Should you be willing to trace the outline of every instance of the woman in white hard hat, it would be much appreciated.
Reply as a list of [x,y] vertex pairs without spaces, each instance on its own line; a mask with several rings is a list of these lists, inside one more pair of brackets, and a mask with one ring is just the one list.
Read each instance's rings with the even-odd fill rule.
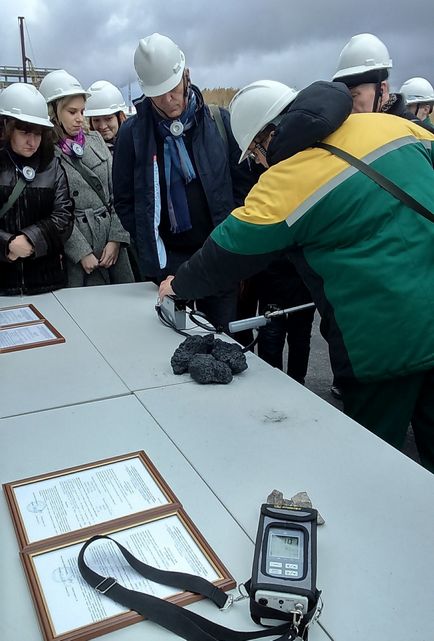
[[90,129],[100,133],[111,153],[113,154],[116,139],[120,125],[126,120],[126,105],[123,97],[119,89],[108,81],[100,80],[93,83],[88,89],[89,97],[86,103],[85,116],[89,118]]
[[99,133],[93,132],[85,133],[83,129],[85,104],[88,94],[76,79],[64,70],[57,70],[45,76],[40,86],[40,90],[48,104],[49,115],[54,126],[56,150],[66,171],[71,193],[75,203],[75,222],[72,234],[65,246],[68,268],[68,286],[97,285],[130,282],[134,280],[126,249],[129,244],[129,235],[122,226],[112,204],[111,155]]
[[47,107],[43,97],[34,86],[22,83],[15,83],[4,89],[0,96],[0,295],[37,294],[51,291],[66,286],[66,273],[63,260],[64,242],[70,236],[73,226],[73,203],[70,197],[65,173],[54,153],[54,148],[51,135],[52,125],[49,121]]

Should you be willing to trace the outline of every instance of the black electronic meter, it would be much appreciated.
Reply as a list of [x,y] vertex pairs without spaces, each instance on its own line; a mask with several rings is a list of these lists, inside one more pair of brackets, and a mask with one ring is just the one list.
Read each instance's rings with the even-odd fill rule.
[[276,625],[289,618],[291,613],[306,614],[316,603],[318,597],[316,583],[317,510],[299,507],[277,507],[273,505],[262,504],[256,541],[250,590],[251,600],[251,614],[254,621],[263,625]]

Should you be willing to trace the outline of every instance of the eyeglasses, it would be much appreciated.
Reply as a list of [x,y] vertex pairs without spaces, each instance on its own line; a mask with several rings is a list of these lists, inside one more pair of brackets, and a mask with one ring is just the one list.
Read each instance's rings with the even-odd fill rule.
[[267,127],[258,133],[255,137],[252,142],[253,147],[251,150],[252,155],[254,151],[258,150],[262,155],[266,156],[267,151],[264,146],[264,144],[269,137],[272,130],[273,132],[274,127],[267,126]]
[[257,150],[262,154],[263,154],[265,157],[267,152],[262,143],[256,142],[254,140],[254,147],[252,151],[252,153]]

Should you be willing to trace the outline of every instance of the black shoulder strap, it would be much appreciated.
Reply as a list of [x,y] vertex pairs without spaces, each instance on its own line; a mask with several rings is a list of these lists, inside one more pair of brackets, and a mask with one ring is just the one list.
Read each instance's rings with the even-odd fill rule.
[[385,176],[377,171],[371,166],[345,151],[339,148],[324,142],[318,142],[315,146],[326,150],[330,152],[344,160],[349,164],[355,167],[374,181],[381,187],[390,193],[396,198],[430,221],[434,223],[434,214],[418,201]]
[[[171,631],[187,641],[248,641],[269,636],[282,635],[275,641],[293,641],[298,636],[292,622],[286,622],[281,625],[269,629],[246,632],[237,631],[221,626],[175,604],[150,595],[123,587],[113,577],[103,577],[88,567],[84,560],[85,552],[88,546],[98,539],[108,539],[114,543],[131,566],[143,576],[155,582],[185,590],[208,597],[220,608],[225,609],[232,600],[231,596],[204,578],[185,573],[160,570],[144,563],[135,558],[126,548],[110,537],[97,535],[87,541],[81,549],[78,558],[78,568],[85,581],[99,592],[127,608],[135,611],[150,620]],[[303,628],[312,617],[315,611],[314,607],[305,617]]]
[[229,149],[229,143],[226,129],[223,120],[219,106],[214,104],[209,104],[208,106],[213,117],[220,135],[224,143],[227,150]]
[[75,169],[94,191],[97,195],[106,209],[110,212],[110,204],[106,199],[103,186],[100,180],[90,169],[79,160],[66,155],[63,152],[61,156],[64,161]]
[[7,200],[3,205],[0,210],[0,219],[11,209],[25,188],[27,183],[21,175],[17,181],[12,191]]

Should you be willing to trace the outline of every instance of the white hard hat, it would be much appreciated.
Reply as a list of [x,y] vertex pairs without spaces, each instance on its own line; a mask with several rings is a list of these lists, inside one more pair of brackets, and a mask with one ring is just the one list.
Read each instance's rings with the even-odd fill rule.
[[430,103],[434,103],[434,88],[427,80],[421,77],[415,77],[406,81],[401,87],[399,93],[402,94],[407,104]]
[[83,95],[86,99],[90,94],[85,91],[77,79],[64,70],[55,70],[44,77],[40,85],[39,90],[43,95],[47,103],[50,103],[64,97],[76,95]]
[[185,65],[185,58],[184,54],[176,44],[169,38],[158,33],[153,34],[140,40],[134,55],[134,65],[140,84],[145,95],[151,97],[159,96],[170,91],[179,84],[182,78]]
[[392,62],[387,48],[383,42],[373,34],[364,33],[353,36],[342,50],[339,58],[337,70],[332,79],[337,80],[344,77],[358,75],[377,70],[384,70],[392,68]]
[[263,80],[251,83],[240,90],[236,93],[229,105],[231,129],[236,140],[241,150],[240,163],[248,156],[248,148],[257,134],[276,118],[296,97],[298,92],[294,89],[280,82],[269,80]]
[[0,94],[0,115],[10,117],[28,123],[39,125],[45,127],[51,127],[53,126],[49,119],[47,105],[43,96],[34,85],[23,83],[13,83],[4,89]]
[[111,83],[104,80],[94,82],[88,89],[88,93],[91,94],[86,103],[85,116],[89,117],[96,116],[110,115],[127,109],[124,99],[119,89]]

